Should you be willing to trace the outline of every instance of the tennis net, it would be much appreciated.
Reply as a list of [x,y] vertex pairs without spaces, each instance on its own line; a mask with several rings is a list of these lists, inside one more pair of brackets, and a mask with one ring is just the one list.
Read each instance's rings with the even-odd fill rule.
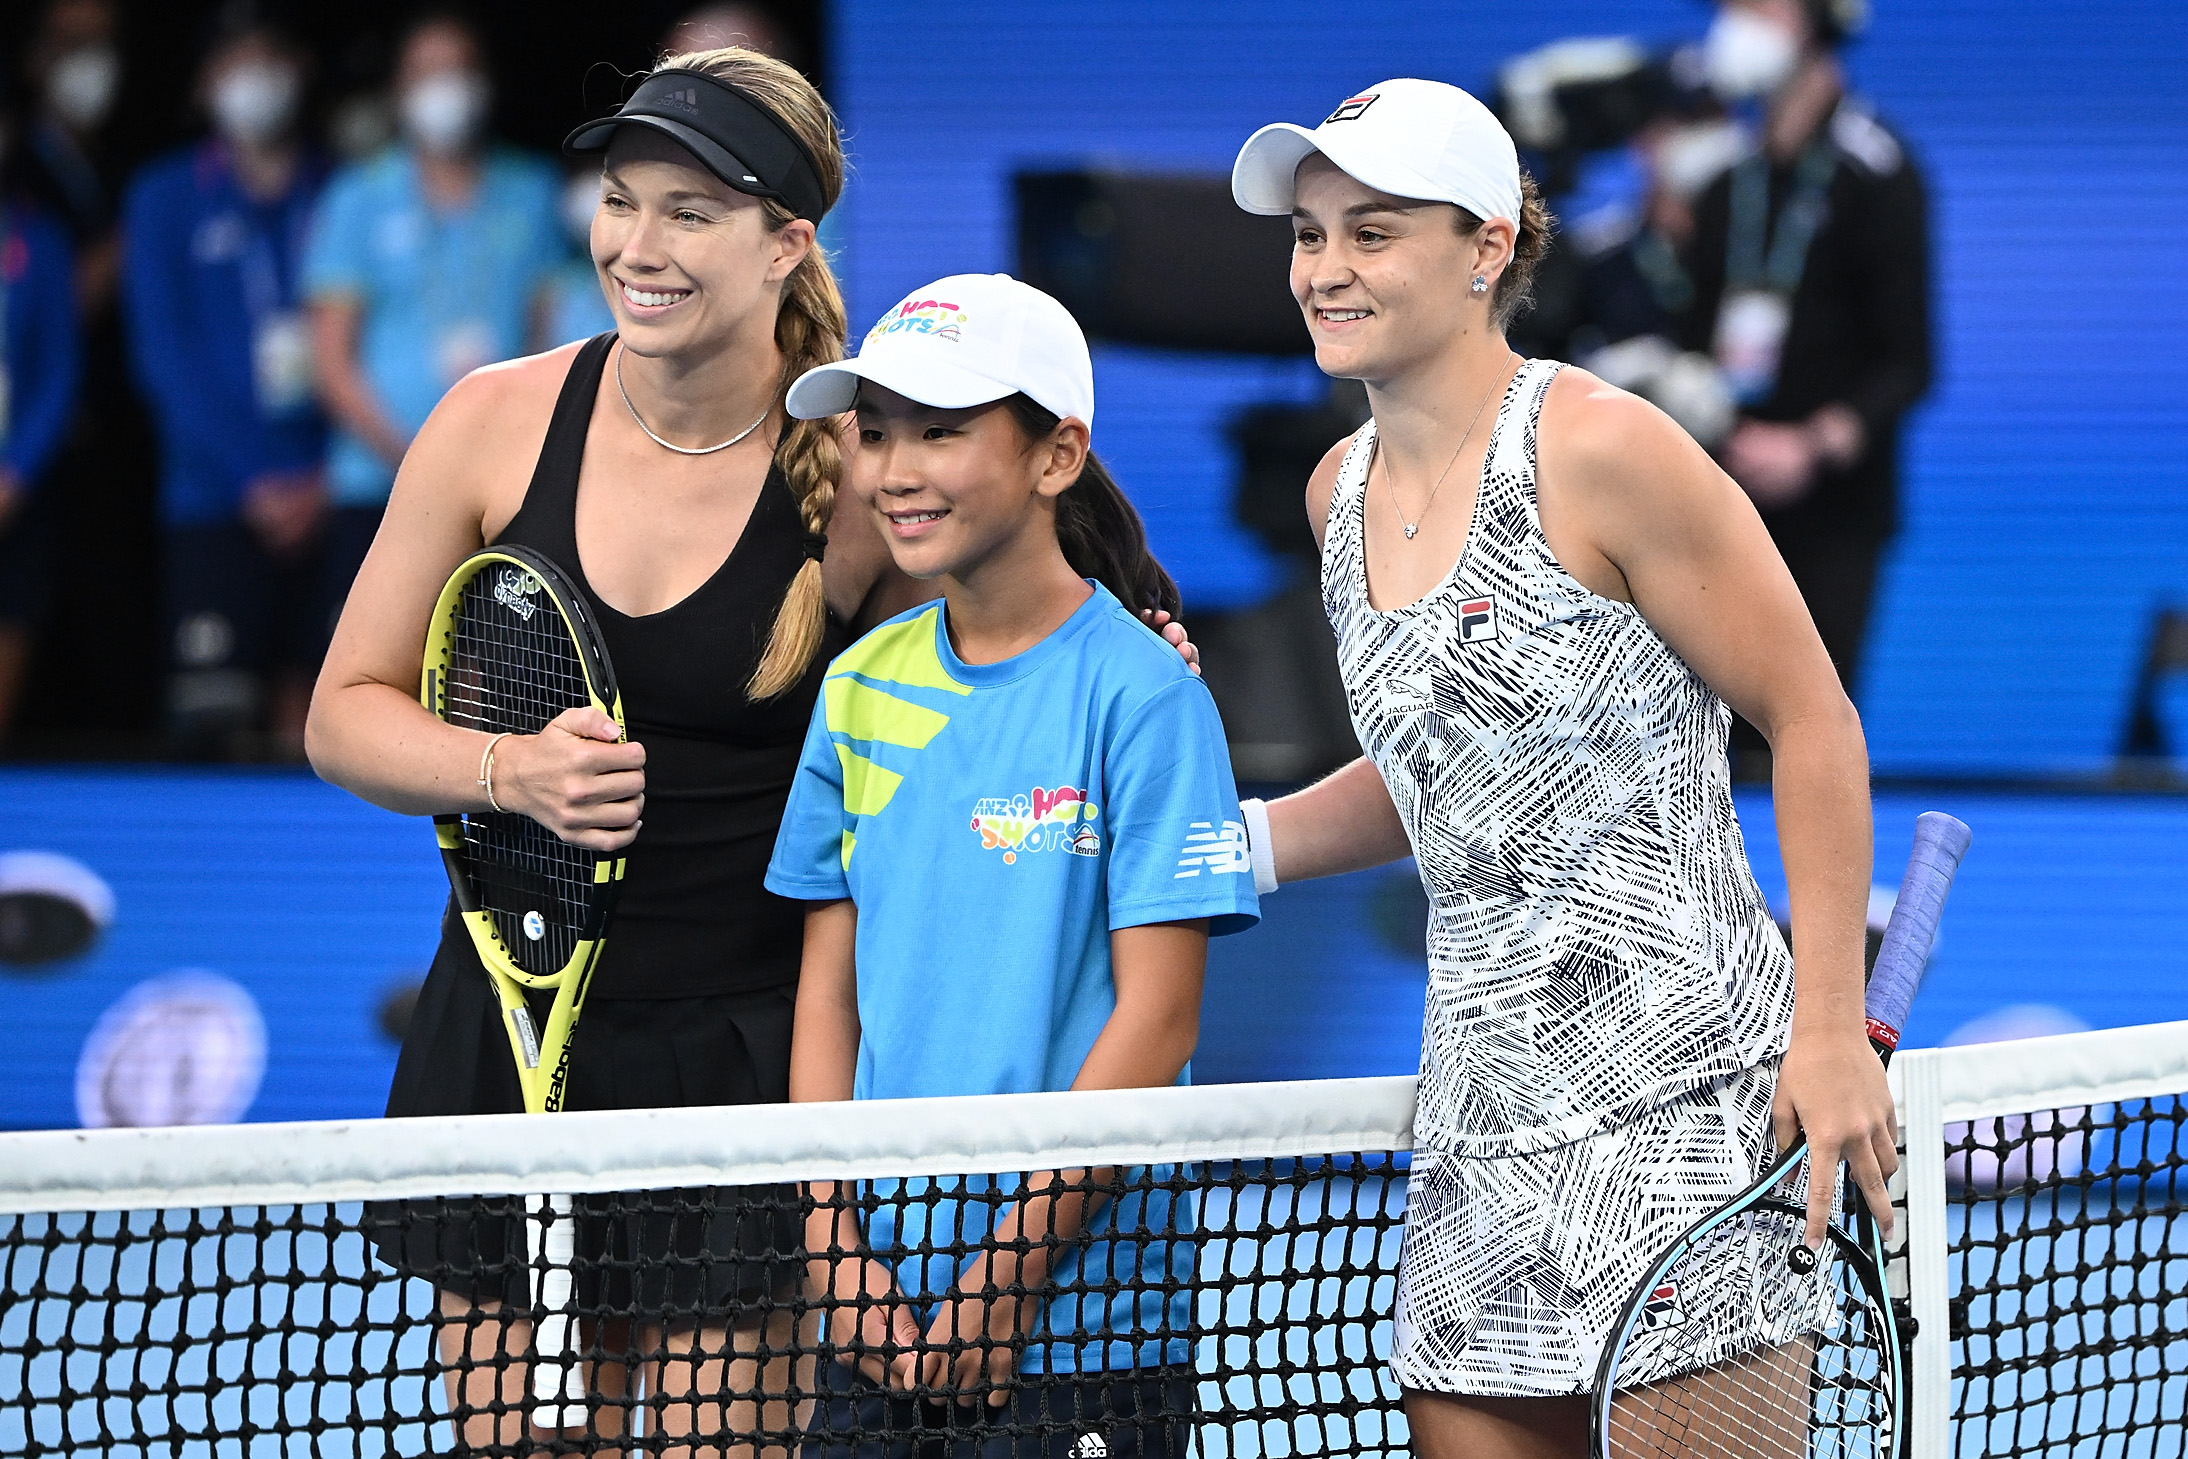
[[[1411,1134],[1412,1080],[1385,1079],[819,1106],[0,1135],[0,1459],[54,1453],[257,1455],[690,1451],[848,1459],[977,1435],[1058,1459],[1104,1459],[1112,1449],[1219,1456],[1407,1453],[1406,1427],[1386,1364]],[[1915,1324],[1911,1459],[1984,1454],[2166,1459],[2188,1446],[2188,1023],[1970,1048],[1904,1051],[1892,1066],[1906,1144],[1900,1275]],[[529,1318],[559,1289],[576,1324],[569,1359],[546,1370],[583,1379],[575,1423],[539,1428]],[[891,1327],[888,1282],[927,1298],[958,1286],[996,1300],[950,1308],[963,1327]],[[576,1231],[561,1289],[533,1262],[551,1220]],[[1028,1331],[972,1321],[1037,1290],[1041,1315]],[[861,1236],[890,1263],[878,1281],[844,1242]],[[1009,1213],[1039,1209],[1062,1229],[1018,1229]],[[905,1398],[866,1384],[859,1363],[909,1389]],[[981,1255],[1006,1266],[966,1277]]]
[[[807,1106],[52,1133],[0,1139],[0,1454],[796,1453],[841,1459],[973,1438],[1025,1455],[1405,1453],[1405,1431],[1386,1363],[1412,1114],[1412,1081],[1381,1080]],[[535,1398],[558,1292],[575,1338],[545,1371],[551,1405]],[[556,1219],[575,1230],[561,1281],[541,1266]]]
[[1914,1332],[1912,1459],[1967,1456],[2070,1456],[2074,1459],[2173,1459],[2188,1453],[2188,1022],[1949,1049],[1907,1051],[1892,1064],[1906,1144],[1904,1256]]

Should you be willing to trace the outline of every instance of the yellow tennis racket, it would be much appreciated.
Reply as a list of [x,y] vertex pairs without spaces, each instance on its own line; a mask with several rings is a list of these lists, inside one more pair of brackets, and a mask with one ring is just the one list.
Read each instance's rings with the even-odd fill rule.
[[[488,811],[435,817],[437,836],[457,908],[498,997],[527,1113],[557,1112],[566,1096],[571,1041],[602,946],[625,860],[568,844],[526,815]],[[421,697],[427,708],[452,726],[494,734],[535,734],[568,709],[590,705],[623,726],[622,704],[595,617],[568,576],[544,555],[522,546],[497,546],[470,557],[452,574],[435,607],[425,643]],[[548,1195],[529,1202],[534,1289],[533,1418],[543,1428],[579,1427],[585,1422],[585,1386],[574,1353],[574,1212],[568,1196]]]

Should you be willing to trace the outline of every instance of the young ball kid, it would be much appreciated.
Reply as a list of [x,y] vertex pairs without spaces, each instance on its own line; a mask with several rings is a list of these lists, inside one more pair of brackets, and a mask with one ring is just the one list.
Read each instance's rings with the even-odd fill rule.
[[[881,625],[828,668],[766,884],[810,905],[792,1045],[792,1100],[871,1099],[1172,1085],[1184,1081],[1197,1030],[1207,938],[1251,926],[1257,905],[1222,728],[1207,690],[1138,612],[1177,609],[1175,586],[1148,553],[1138,516],[1088,448],[1094,409],[1091,361],[1080,329],[1056,300],[1005,275],[959,275],[916,290],[873,327],[858,358],[809,370],[788,393],[789,412],[807,420],[856,410],[847,479],[905,573],[940,585],[944,597]],[[1153,1171],[1099,1169],[814,1189],[808,1284],[828,1294],[835,1362],[824,1361],[807,1455],[892,1459],[941,1443],[967,1455],[1062,1459],[1095,1433],[1111,1458],[1182,1455],[1190,1433],[1192,1207]]]

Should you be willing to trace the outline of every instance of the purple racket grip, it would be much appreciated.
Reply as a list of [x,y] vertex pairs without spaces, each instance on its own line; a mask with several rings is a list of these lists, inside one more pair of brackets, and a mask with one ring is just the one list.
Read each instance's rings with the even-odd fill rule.
[[1873,1043],[1886,1055],[1895,1049],[1925,969],[1951,883],[1973,836],[1968,826],[1948,814],[1932,811],[1918,816],[1909,862],[1868,985],[1865,1003],[1867,1030]]

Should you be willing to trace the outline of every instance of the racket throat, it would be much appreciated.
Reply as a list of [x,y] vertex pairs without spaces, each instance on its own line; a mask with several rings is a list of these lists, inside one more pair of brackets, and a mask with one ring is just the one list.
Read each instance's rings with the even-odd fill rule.
[[509,1009],[509,1017],[516,1034],[524,1065],[527,1070],[535,1070],[539,1067],[541,1048],[537,1027],[528,1009],[520,1005]]

